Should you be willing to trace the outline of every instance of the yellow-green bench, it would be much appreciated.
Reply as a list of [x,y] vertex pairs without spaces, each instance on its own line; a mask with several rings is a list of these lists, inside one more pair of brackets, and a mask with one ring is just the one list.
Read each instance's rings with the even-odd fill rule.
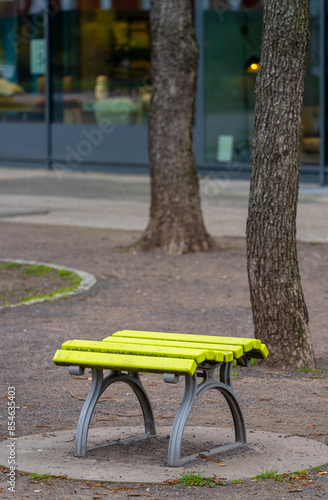
[[[199,453],[180,458],[180,451],[183,434],[187,419],[195,403],[202,394],[211,389],[216,389],[221,392],[227,401],[233,418],[235,433],[235,442],[206,451],[208,455],[246,444],[246,433],[245,424],[241,408],[232,388],[231,379],[231,372],[234,359],[239,365],[246,366],[250,364],[252,358],[266,359],[268,352],[266,346],[256,339],[170,333],[123,330],[115,333],[99,342],[95,341],[73,340],[64,343],[61,350],[57,351],[53,359],[54,364],[68,366],[71,375],[82,375],[86,367],[92,368],[92,381],[89,393],[81,411],[76,434],[75,456],[82,457],[86,456],[88,431],[92,415],[98,400],[107,387],[116,382],[125,382],[133,389],[140,403],[144,418],[145,434],[131,438],[125,441],[139,439],[156,435],[155,421],[150,401],[139,377],[139,372],[162,373],[166,383],[178,383],[180,374],[185,377],[185,389],[184,396],[174,421],[171,433],[168,452],[168,466],[178,466],[198,456]],[[104,379],[103,370],[111,370]]]

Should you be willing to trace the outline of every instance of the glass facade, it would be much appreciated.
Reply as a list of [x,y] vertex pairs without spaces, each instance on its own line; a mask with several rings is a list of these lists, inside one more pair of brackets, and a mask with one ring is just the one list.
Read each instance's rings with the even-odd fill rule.
[[302,161],[305,164],[318,164],[320,152],[320,138],[321,134],[320,127],[320,39],[320,0],[310,0],[311,29],[311,36],[305,84],[303,107],[302,144],[301,143]]
[[140,7],[139,1],[113,2],[106,0],[70,0],[53,20],[52,39],[52,84],[54,100],[52,116],[55,123],[74,124],[96,124],[108,118],[115,126],[147,124],[150,99],[150,56],[149,11]]
[[257,72],[249,70],[250,60],[259,61],[262,23],[262,10],[260,1],[246,2],[252,3],[252,7],[246,7],[244,2],[223,1],[219,2],[213,1],[204,13],[204,30],[205,38],[204,42],[205,122],[205,159],[211,163],[250,162],[254,106],[254,97],[255,83]]
[[[147,165],[147,130],[151,90],[150,61],[150,0],[0,0],[0,161],[4,159],[15,160],[15,151],[20,150],[19,157],[38,161],[45,156],[48,166],[57,161],[65,162],[72,147],[79,151],[82,142],[88,154],[80,155],[79,163],[110,165]],[[255,85],[260,58],[263,5],[261,0],[195,0],[193,4],[200,51],[199,83],[195,127],[195,152],[199,169],[221,170],[233,165],[239,165],[241,170],[250,171]],[[327,171],[325,153],[326,134],[325,113],[320,113],[320,109],[326,109],[326,50],[324,46],[327,28],[324,21],[328,8],[318,0],[310,0],[311,28],[311,40],[305,86],[302,135],[302,169],[322,173]],[[85,138],[105,136],[102,127],[104,120],[113,127],[106,131],[106,139],[85,147]],[[19,134],[18,148],[10,139]]]
[[[262,21],[263,8],[261,0],[212,0],[204,11],[204,92],[205,114],[204,118],[205,138],[205,157],[208,162],[221,164],[232,163],[250,163],[254,110],[254,100],[255,84],[260,56]],[[310,0],[311,24],[311,39],[305,88],[302,136],[302,162],[309,165],[318,164],[320,149],[319,89],[320,79],[320,0]]]
[[6,1],[1,0],[0,5],[0,120],[11,122],[41,122],[45,120],[45,89],[46,55],[45,25],[47,21],[47,15],[41,3],[16,0]]

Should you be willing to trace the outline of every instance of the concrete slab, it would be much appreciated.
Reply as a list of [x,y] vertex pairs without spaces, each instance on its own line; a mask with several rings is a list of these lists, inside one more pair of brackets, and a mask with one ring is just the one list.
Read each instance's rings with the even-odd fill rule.
[[[248,431],[248,444],[240,449],[212,456],[207,460],[203,458],[193,460],[183,467],[166,467],[166,461],[168,438],[171,428],[165,426],[157,428],[157,437],[127,444],[120,443],[90,451],[85,458],[74,458],[75,431],[56,432],[48,435],[30,435],[14,439],[17,461],[16,466],[18,470],[32,473],[37,472],[42,474],[65,475],[75,479],[123,482],[141,482],[154,483],[177,478],[185,469],[208,476],[216,476],[227,480],[251,478],[264,471],[275,470],[279,473],[287,473],[307,469],[328,462],[328,446],[313,440],[300,437],[261,431]],[[195,447],[194,452],[202,450],[206,456],[206,448],[233,440],[233,433],[230,429],[206,427],[193,427],[189,426],[185,429],[183,445]],[[143,433],[143,427],[109,427],[89,429],[89,447]],[[0,465],[7,466],[10,440],[0,442]]]

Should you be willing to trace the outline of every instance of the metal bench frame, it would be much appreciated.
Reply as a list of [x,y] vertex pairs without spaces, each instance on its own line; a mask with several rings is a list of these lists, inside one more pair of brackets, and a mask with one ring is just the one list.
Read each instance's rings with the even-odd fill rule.
[[[235,435],[235,442],[217,447],[205,452],[207,456],[232,449],[246,444],[246,428],[243,413],[232,387],[232,379],[231,375],[233,362],[225,363],[203,363],[198,365],[194,375],[185,375],[185,389],[183,398],[172,427],[168,450],[168,466],[179,466],[197,457],[199,453],[187,456],[180,457],[181,444],[186,423],[190,413],[195,403],[206,391],[215,389],[222,393],[228,404],[233,418]],[[90,389],[79,418],[76,435],[75,457],[85,457],[87,450],[87,440],[89,427],[92,415],[99,399],[105,390],[112,384],[116,382],[124,382],[128,384],[137,396],[142,410],[144,420],[145,434],[135,436],[119,441],[120,443],[138,440],[156,436],[156,425],[150,400],[141,382],[139,373],[110,370],[109,374],[104,378],[102,369],[92,368],[92,381]],[[172,374],[163,374],[164,381],[168,383],[178,383],[179,376]],[[80,375],[84,373],[84,369],[76,365],[68,367],[71,375]],[[117,443],[118,440],[89,449],[93,449]],[[219,376],[217,379],[214,372],[219,368]]]

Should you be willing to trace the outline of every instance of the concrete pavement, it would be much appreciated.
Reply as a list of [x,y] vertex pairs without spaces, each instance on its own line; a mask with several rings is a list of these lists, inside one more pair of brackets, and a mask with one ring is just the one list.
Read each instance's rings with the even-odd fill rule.
[[[124,175],[20,169],[0,168],[0,220],[5,222],[88,227],[131,230],[143,230],[147,226],[150,201],[150,185],[148,176],[140,175]],[[208,231],[214,236],[245,236],[249,182],[220,177],[212,179],[206,178],[200,181],[203,213]],[[299,241],[318,242],[328,242],[328,188],[315,185],[302,184],[300,188],[297,225],[297,236]]]
[[[15,443],[17,450],[17,470],[33,473],[46,474],[58,476],[63,475],[76,479],[99,481],[156,483],[171,479],[177,479],[184,470],[190,470],[207,477],[215,475],[230,481],[234,480],[249,479],[265,471],[275,470],[282,474],[308,469],[328,462],[328,447],[322,443],[302,437],[262,431],[247,431],[247,445],[237,450],[204,459],[196,459],[180,467],[169,467],[165,465],[168,443],[165,437],[170,434],[171,428],[166,426],[157,427],[157,436],[162,439],[155,443],[157,450],[155,461],[153,453],[138,453],[138,442],[127,448],[127,444],[121,442],[116,446],[115,455],[111,457],[111,446],[99,448],[100,456],[95,449],[84,458],[74,458],[74,441],[75,431],[68,431],[31,435],[16,438]],[[223,428],[186,426],[184,434],[184,441],[206,456],[204,448],[209,444],[217,444],[234,441],[234,434],[232,430]],[[106,427],[108,428],[90,428],[88,443],[90,447],[97,446],[112,440],[125,438],[126,434],[135,435],[144,433],[143,427]],[[0,444],[0,463],[5,465],[8,454],[7,442],[3,440]],[[215,461],[219,457],[222,461]]]

